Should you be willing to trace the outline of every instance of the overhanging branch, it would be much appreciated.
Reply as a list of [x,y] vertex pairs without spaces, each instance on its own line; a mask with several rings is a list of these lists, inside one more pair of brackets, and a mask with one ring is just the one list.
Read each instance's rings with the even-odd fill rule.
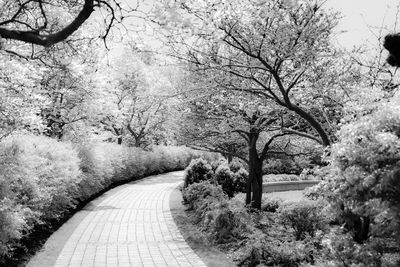
[[82,9],[74,20],[68,25],[59,31],[54,33],[48,34],[41,34],[39,30],[35,31],[29,31],[11,30],[0,26],[0,37],[6,39],[16,40],[24,42],[43,46],[47,47],[55,44],[64,40],[78,29],[90,16],[94,10],[94,0],[85,0],[85,2]]

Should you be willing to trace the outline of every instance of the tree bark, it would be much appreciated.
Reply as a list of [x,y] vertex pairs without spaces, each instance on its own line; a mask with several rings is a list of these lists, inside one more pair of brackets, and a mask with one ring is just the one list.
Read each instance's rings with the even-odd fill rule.
[[139,147],[137,148],[141,147],[142,141],[142,136],[133,137],[135,138],[135,147]]
[[262,193],[262,162],[259,160],[255,160],[252,165],[253,165],[251,171],[253,176],[251,180],[252,190],[251,208],[259,210],[261,209]]
[[254,134],[256,135],[251,136],[249,144],[249,175],[246,188],[246,205],[251,204],[252,209],[261,209],[262,191],[262,160],[258,155],[256,143],[258,138],[258,134]]
[[228,164],[232,162],[233,158],[232,154],[227,154],[227,156]]
[[369,235],[370,219],[370,218],[366,216],[363,216],[358,218],[356,225],[354,240],[359,243],[361,244],[368,239]]
[[249,175],[246,184],[246,198],[245,203],[246,205],[250,205],[251,204],[252,192],[252,180],[254,176],[252,172],[251,173],[252,168],[250,168],[250,161],[249,163]]

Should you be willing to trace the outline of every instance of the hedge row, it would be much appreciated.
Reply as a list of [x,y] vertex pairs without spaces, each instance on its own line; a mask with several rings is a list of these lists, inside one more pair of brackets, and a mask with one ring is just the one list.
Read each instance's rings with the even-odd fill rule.
[[184,147],[156,147],[151,151],[144,151],[140,149],[107,143],[74,144],[67,142],[61,142],[42,136],[29,136],[25,135],[11,137],[0,143],[0,264],[9,261],[14,258],[17,250],[20,254],[31,233],[36,229],[51,228],[52,224],[60,220],[78,205],[84,203],[113,185],[134,180],[152,174],[175,170],[184,169],[193,158],[208,156],[213,157],[213,155],[197,152]]

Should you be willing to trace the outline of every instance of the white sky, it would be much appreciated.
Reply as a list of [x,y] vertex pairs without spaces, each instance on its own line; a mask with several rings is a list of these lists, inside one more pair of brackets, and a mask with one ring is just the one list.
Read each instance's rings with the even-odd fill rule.
[[[386,29],[382,32],[381,36],[383,36],[390,32],[396,32],[395,26],[397,6],[400,4],[400,0],[326,0],[325,7],[333,10],[338,11],[342,14],[342,18],[336,30],[334,41],[337,46],[350,49],[354,46],[359,46],[368,43],[376,47],[378,43],[377,39],[374,35],[379,35],[379,29],[383,25]],[[150,41],[150,39],[144,42],[152,46],[159,42]],[[148,5],[152,4],[154,0],[142,0]],[[138,0],[125,0],[126,2],[131,4]],[[397,26],[397,31],[400,32],[400,26]]]
[[[337,31],[345,31],[345,33],[338,34],[336,38],[337,45],[351,49],[355,45],[361,45],[370,42],[376,46],[377,38],[372,34],[371,29],[375,34],[379,33],[378,30],[382,24],[388,29],[381,33],[384,35],[389,32],[395,32],[396,13],[400,0],[327,0],[325,6],[341,12],[343,16],[337,29]],[[399,25],[396,30],[400,30]],[[371,31],[368,27],[370,25]]]

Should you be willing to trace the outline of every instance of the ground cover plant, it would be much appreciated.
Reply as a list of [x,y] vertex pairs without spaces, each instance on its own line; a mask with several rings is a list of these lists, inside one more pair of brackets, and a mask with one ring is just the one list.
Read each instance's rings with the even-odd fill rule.
[[0,264],[11,263],[17,258],[26,253],[27,245],[34,243],[42,236],[50,232],[68,217],[75,208],[114,185],[138,179],[148,175],[182,169],[194,158],[204,154],[182,147],[155,147],[150,151],[108,143],[97,143],[75,144],[68,142],[61,142],[44,136],[22,135],[10,137],[0,142]]

